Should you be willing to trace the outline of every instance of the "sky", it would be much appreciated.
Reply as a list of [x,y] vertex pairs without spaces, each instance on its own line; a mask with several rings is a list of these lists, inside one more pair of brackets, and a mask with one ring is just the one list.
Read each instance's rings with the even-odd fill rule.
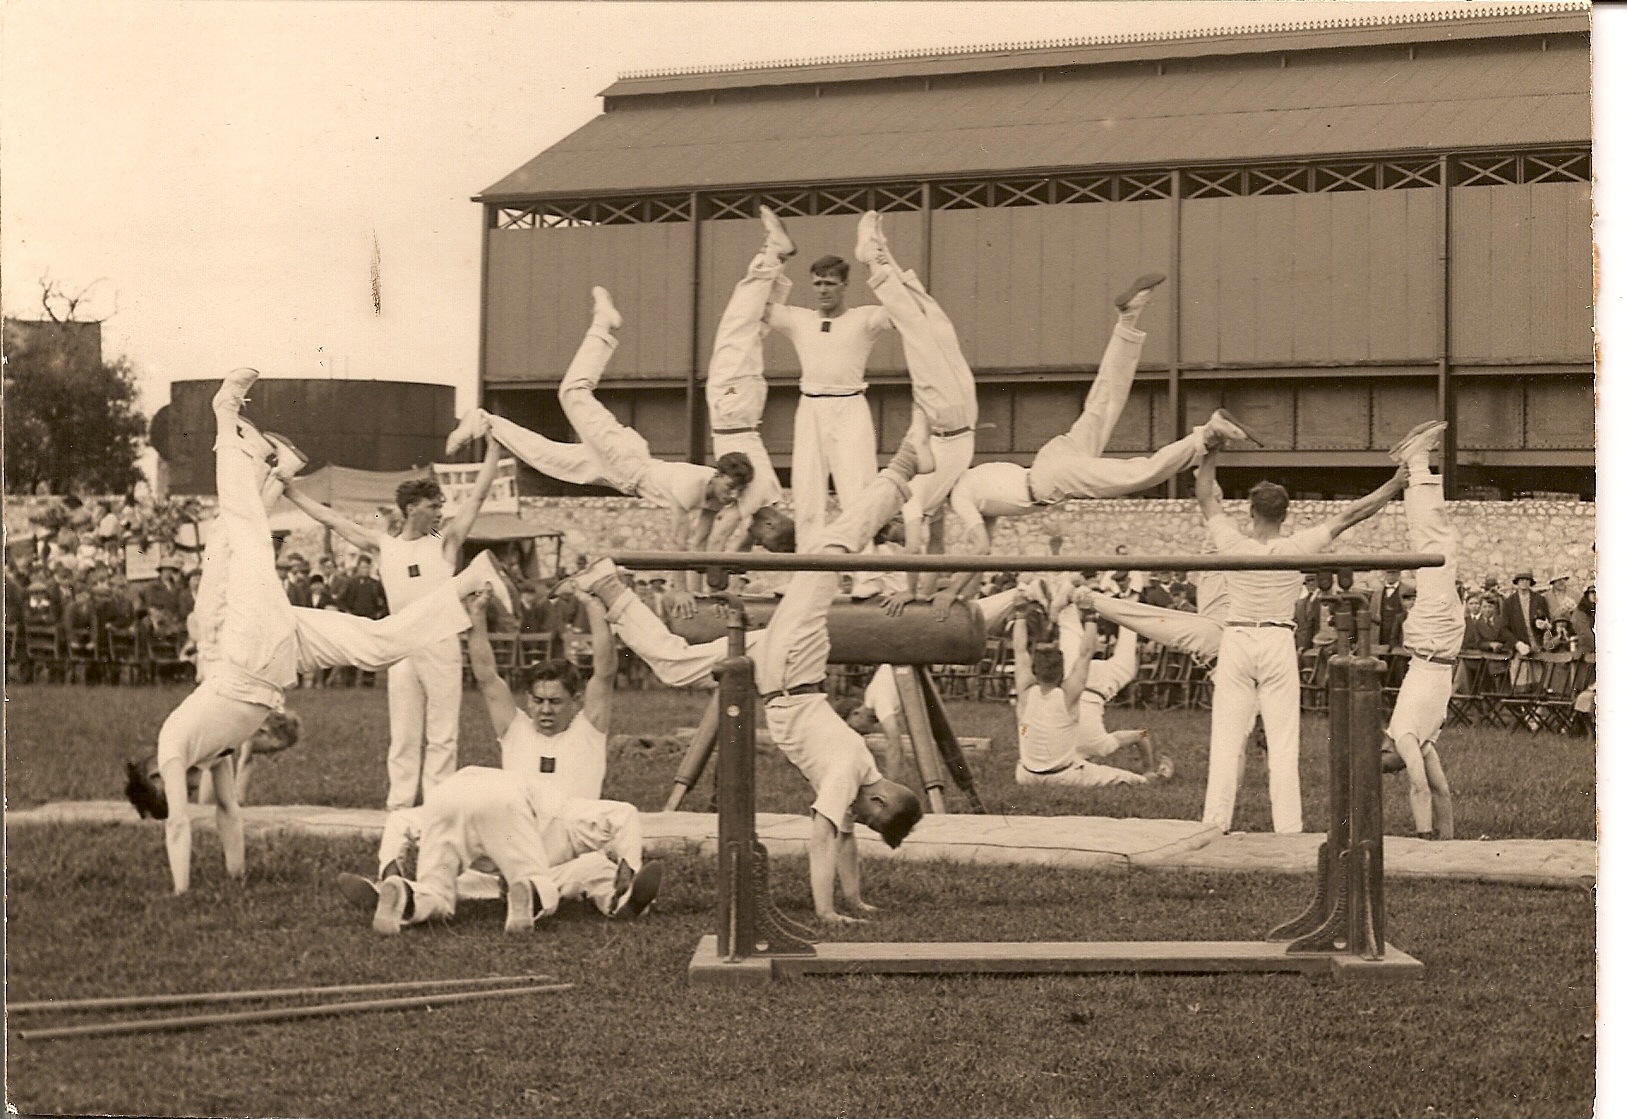
[[[167,401],[169,381],[216,376],[233,365],[254,365],[268,375],[396,379],[454,384],[459,411],[475,404],[481,209],[469,199],[599,113],[598,94],[624,71],[906,48],[958,46],[1155,29],[1235,26],[1399,7],[1393,0],[1072,3],[372,3],[0,0],[0,259],[5,313],[38,318],[41,279],[87,295],[82,308],[105,321],[104,351],[133,361],[149,415]],[[371,275],[375,251],[380,269],[381,310],[373,311]]]

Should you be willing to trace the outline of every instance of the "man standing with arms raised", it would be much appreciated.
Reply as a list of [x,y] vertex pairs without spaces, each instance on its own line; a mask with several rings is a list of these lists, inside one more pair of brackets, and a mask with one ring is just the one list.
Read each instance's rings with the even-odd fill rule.
[[[398,537],[353,522],[291,488],[286,492],[295,505],[358,548],[379,555],[378,571],[392,615],[400,612],[452,578],[463,545],[495,478],[501,447],[490,439],[472,493],[450,521],[442,525],[444,494],[434,478],[411,479],[399,485],[395,498],[406,523]],[[439,641],[390,666],[387,677],[391,734],[387,765],[389,784],[386,807],[390,813],[412,807],[418,798],[457,769],[458,728],[462,686],[461,645],[456,637]]]
[[787,335],[795,348],[802,371],[793,438],[792,489],[798,541],[815,541],[824,522],[828,484],[833,481],[844,511],[875,475],[877,451],[874,424],[865,395],[865,368],[877,336],[893,324],[881,305],[845,307],[850,264],[838,256],[827,255],[811,263],[817,310],[770,302],[764,318],[771,328]]
[[[1208,781],[1203,822],[1230,831],[1244,759],[1244,744],[1258,714],[1263,719],[1268,743],[1270,797],[1274,830],[1279,833],[1303,832],[1299,778],[1300,680],[1292,617],[1303,576],[1295,570],[1241,570],[1226,573],[1229,607],[1215,666]],[[1340,533],[1373,515],[1406,486],[1405,468],[1372,493],[1350,504],[1343,513],[1289,536],[1282,534],[1290,500],[1285,488],[1263,480],[1249,490],[1250,518],[1247,534],[1239,530],[1221,510],[1221,491],[1215,477],[1215,454],[1204,458],[1196,473],[1196,500],[1219,554],[1258,557],[1311,554],[1325,550]]]

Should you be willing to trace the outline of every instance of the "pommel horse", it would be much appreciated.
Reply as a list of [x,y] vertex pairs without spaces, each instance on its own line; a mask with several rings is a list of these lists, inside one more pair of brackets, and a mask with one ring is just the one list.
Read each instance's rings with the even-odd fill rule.
[[[939,692],[928,670],[932,664],[979,664],[986,651],[986,627],[979,612],[959,600],[941,621],[927,603],[911,603],[899,617],[888,616],[878,603],[835,603],[827,619],[831,641],[830,664],[892,665],[916,765],[932,812],[946,812],[945,790],[951,778],[977,814],[985,811]],[[718,693],[713,694],[678,771],[664,811],[674,811],[700,778],[713,751],[718,727]],[[714,641],[728,633],[723,618],[732,605],[726,597],[722,614],[700,602],[694,617],[669,621],[672,631],[693,644]],[[746,630],[762,628],[773,614],[777,599],[734,599],[744,611]]]
[[[1329,660],[1330,827],[1319,851],[1316,890],[1306,910],[1257,941],[884,942],[815,942],[815,934],[787,917],[774,906],[768,884],[768,857],[755,831],[755,685],[745,646],[747,607],[725,594],[730,653],[718,668],[718,876],[717,932],[702,937],[688,966],[691,983],[759,983],[810,974],[1095,974],[1298,973],[1313,977],[1417,978],[1423,974],[1423,963],[1386,942],[1382,886],[1381,662],[1370,654],[1370,624],[1364,599],[1349,593],[1333,595],[1337,651]],[[723,554],[717,553],[618,553],[613,560],[627,569],[701,569],[719,593],[732,573],[749,570],[1070,571],[1095,569],[1335,571],[1348,589],[1354,570],[1440,568],[1445,558],[1435,552],[1251,557],[1206,555],[1009,557]]]

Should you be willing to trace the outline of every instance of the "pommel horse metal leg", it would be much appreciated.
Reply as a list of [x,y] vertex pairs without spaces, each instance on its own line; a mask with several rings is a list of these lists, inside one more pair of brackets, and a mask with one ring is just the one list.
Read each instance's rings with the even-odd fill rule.
[[1337,625],[1339,652],[1329,660],[1329,719],[1330,823],[1327,837],[1319,851],[1316,888],[1310,906],[1296,918],[1271,931],[1270,939],[1289,939],[1288,954],[1328,954],[1335,975],[1354,971],[1403,977],[1422,975],[1422,963],[1384,942],[1382,787],[1379,755],[1382,735],[1381,684],[1385,666],[1370,654],[1370,623],[1364,597],[1349,592],[1339,595]]

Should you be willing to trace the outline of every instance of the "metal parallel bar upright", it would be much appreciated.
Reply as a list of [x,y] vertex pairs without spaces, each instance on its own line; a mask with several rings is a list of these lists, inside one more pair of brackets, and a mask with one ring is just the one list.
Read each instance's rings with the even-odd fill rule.
[[[729,615],[729,656],[718,666],[717,799],[718,818],[717,958],[733,963],[740,963],[764,951],[780,954],[812,954],[813,933],[789,920],[775,908],[768,887],[768,859],[755,831],[755,727],[756,687],[751,662],[745,652],[745,608],[736,597],[724,594]],[[729,575],[722,568],[708,570],[709,585],[719,594]]]
[[[1385,952],[1382,843],[1382,794],[1379,752],[1382,733],[1382,662],[1371,654],[1371,624],[1365,596],[1347,589],[1334,596],[1338,604],[1335,619],[1338,652],[1329,660],[1329,825],[1327,837],[1319,850],[1317,879],[1311,904],[1299,916],[1270,931],[1268,939],[1289,939],[1288,953],[1338,952],[1370,961],[1382,960]],[[1341,572],[1340,584],[1348,588],[1350,580]]]

